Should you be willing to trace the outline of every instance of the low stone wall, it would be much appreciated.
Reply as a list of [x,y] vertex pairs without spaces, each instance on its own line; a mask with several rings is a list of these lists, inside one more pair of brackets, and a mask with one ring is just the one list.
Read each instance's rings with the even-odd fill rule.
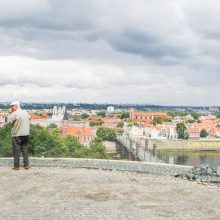
[[194,180],[202,182],[220,183],[220,169],[218,168],[214,168],[206,166],[202,166],[198,167],[194,167],[191,174],[192,175],[186,174],[178,175],[180,174],[175,175],[175,177],[178,177],[185,178],[190,180]]
[[[179,174],[186,174],[191,175],[193,168],[192,166],[184,166],[167,164],[153,163],[142,162],[134,161],[127,161],[107,160],[95,159],[63,158],[31,158],[30,160],[31,166],[48,167],[61,167],[82,168],[101,169],[112,170],[129,171],[156,174],[174,175]],[[9,166],[13,164],[13,158],[0,158],[0,166]]]

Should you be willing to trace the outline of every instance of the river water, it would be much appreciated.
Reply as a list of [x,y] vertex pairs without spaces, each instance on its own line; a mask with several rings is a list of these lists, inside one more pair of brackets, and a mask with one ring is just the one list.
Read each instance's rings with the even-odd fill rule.
[[172,164],[186,165],[193,166],[208,165],[214,167],[220,167],[220,151],[179,151],[161,150],[157,150],[156,155],[162,160],[167,163]]

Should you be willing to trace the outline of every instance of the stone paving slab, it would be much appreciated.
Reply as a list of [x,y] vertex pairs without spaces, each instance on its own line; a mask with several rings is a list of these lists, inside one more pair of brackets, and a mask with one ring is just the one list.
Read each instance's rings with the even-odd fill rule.
[[11,170],[10,166],[0,167],[0,220],[28,220],[32,219],[36,220],[53,219],[65,220],[72,219],[82,220],[97,219],[133,219],[153,219],[157,220],[164,219],[211,219],[215,220],[220,219],[220,187],[212,185],[204,185],[184,180],[169,176],[152,174],[129,172],[96,170],[92,169],[51,167],[32,167],[29,171],[22,168],[18,171]]

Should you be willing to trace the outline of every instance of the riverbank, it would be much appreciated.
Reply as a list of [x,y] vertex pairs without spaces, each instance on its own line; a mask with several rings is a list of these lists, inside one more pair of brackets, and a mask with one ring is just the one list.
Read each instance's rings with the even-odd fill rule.
[[155,145],[156,147],[156,149],[165,150],[188,150],[193,151],[191,150],[200,151],[220,151],[220,140],[216,139],[212,140],[200,140],[196,141],[186,140],[164,140],[152,139],[148,139],[147,142],[147,147],[151,150],[155,149],[154,148]]

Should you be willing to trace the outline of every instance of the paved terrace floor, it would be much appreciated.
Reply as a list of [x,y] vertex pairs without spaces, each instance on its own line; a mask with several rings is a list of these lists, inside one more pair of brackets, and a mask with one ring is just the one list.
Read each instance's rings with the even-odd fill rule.
[[44,219],[42,220],[53,219],[65,220],[72,219],[84,219],[88,220],[93,219],[153,219],[157,220],[162,219],[220,219],[220,187],[208,185],[204,185],[168,176],[146,174],[127,172],[86,169],[56,168],[52,168],[34,167],[29,170],[20,169],[19,171],[12,170],[8,167],[0,167],[0,219],[5,220]]

